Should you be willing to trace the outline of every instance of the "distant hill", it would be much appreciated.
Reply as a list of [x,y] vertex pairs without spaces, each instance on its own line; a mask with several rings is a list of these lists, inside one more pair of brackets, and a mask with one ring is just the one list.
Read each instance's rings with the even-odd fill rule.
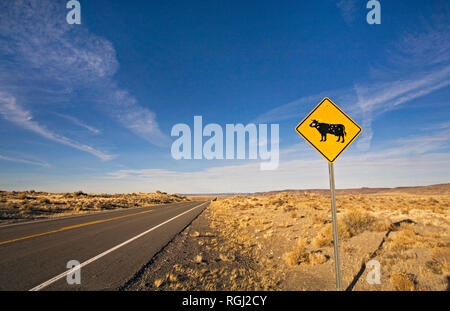
[[228,196],[245,195],[252,195],[252,193],[203,193],[181,194],[181,193],[178,195],[183,195],[189,197],[219,197]]
[[[407,187],[385,188],[370,188],[366,187],[346,189],[337,189],[336,192],[338,195],[355,194],[365,194],[388,193],[404,193],[413,194],[436,195],[450,194],[450,183],[446,183],[444,184],[440,184],[424,186]],[[283,192],[302,194],[306,193],[325,194],[329,194],[329,189],[287,189],[283,190],[249,193],[220,193],[186,194],[182,194],[191,197],[219,197],[241,195],[267,196]]]
[[[450,194],[450,182],[445,184],[440,184],[425,186],[407,187],[385,188],[369,188],[365,187],[361,188],[343,189],[337,189],[336,192],[337,195],[355,194],[365,194],[388,193],[403,193],[414,194],[433,195],[437,195]],[[257,192],[252,195],[271,195],[276,194],[282,192],[297,193],[301,194],[305,193],[326,194],[330,193],[328,189],[318,189],[296,190],[289,189],[285,190],[264,192]]]

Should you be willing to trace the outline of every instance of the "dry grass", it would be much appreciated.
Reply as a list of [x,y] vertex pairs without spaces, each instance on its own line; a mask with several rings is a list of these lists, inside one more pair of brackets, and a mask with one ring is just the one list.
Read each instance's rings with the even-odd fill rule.
[[[337,197],[338,216],[338,225],[344,280],[349,284],[358,272],[363,261],[368,261],[369,255],[377,251],[375,259],[381,263],[384,278],[381,286],[372,287],[365,282],[365,276],[361,277],[356,287],[365,290],[377,289],[392,290],[445,289],[449,266],[450,226],[450,194],[426,195],[395,193],[378,194],[355,194],[341,195]],[[210,205],[210,227],[216,229],[227,242],[219,246],[223,254],[240,244],[239,252],[253,257],[260,265],[259,272],[264,282],[272,284],[269,278],[275,275],[283,280],[276,288],[281,289],[298,289],[298,282],[290,284],[290,279],[303,278],[307,275],[315,276],[305,283],[303,289],[333,289],[334,285],[332,281],[334,273],[332,243],[333,239],[329,196],[311,193],[278,193],[273,195],[263,196],[239,196],[220,198]],[[388,232],[388,236],[380,249],[381,241]],[[398,225],[393,224],[405,220],[409,222]],[[268,279],[263,278],[266,273]]]
[[[329,195],[302,192],[294,193],[281,193],[268,195],[221,197],[212,203],[202,215],[193,222],[172,246],[148,272],[148,278],[140,281],[141,287],[148,290],[335,290],[334,269],[334,254]],[[344,289],[353,284],[352,290],[446,290],[448,285],[450,250],[450,194],[444,193],[423,195],[415,193],[383,193],[361,194],[352,192],[337,196],[338,227],[341,253],[341,267]],[[370,268],[367,264],[369,260],[376,260],[380,263],[381,283],[372,285],[366,281]],[[184,255],[179,255],[181,248]]]
[[37,192],[32,190],[21,192],[12,192],[0,191],[0,222],[12,222],[27,219],[33,219],[53,217],[84,213],[121,208],[127,208],[158,204],[166,203],[179,202],[189,200],[184,196],[157,191],[153,193],[110,194],[89,194],[79,191],[72,193],[57,193]]
[[299,239],[297,243],[293,250],[284,254],[284,258],[287,264],[292,266],[301,264],[302,263],[309,263],[309,254],[306,250],[307,242],[303,239]]
[[389,250],[394,251],[404,251],[411,248],[415,245],[420,241],[420,237],[416,233],[414,229],[414,225],[410,224],[401,224],[397,232],[393,237],[389,239]]
[[164,282],[164,280],[162,279],[159,279],[155,280],[154,284],[156,288],[159,288]]
[[429,261],[429,262],[433,268],[433,272],[437,274],[450,274],[450,249],[447,247],[438,247],[440,248],[435,248],[431,253],[431,261]]
[[[357,235],[367,230],[375,230],[380,231],[380,229],[387,229],[390,223],[384,223],[378,220],[371,214],[360,209],[355,209],[347,212],[341,217],[338,217],[338,234],[340,239],[347,239]],[[324,225],[317,235],[313,240],[313,245],[318,248],[331,245],[333,238],[332,224]]]
[[203,258],[201,254],[200,254],[196,256],[195,255],[194,262],[197,263],[201,263],[203,260]]
[[390,280],[391,290],[396,291],[412,291],[416,290],[416,277],[412,274],[410,274],[402,272],[393,272],[390,277]]
[[308,264],[312,265],[321,264],[325,263],[328,259],[321,251],[307,251],[307,246],[308,244],[305,239],[300,239],[297,243],[293,250],[284,254],[283,257],[285,261],[288,265],[293,266],[303,264]]

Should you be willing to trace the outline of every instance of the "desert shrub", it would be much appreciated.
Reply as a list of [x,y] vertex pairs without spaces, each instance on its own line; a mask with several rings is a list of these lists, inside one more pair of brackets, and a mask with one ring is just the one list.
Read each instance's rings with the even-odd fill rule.
[[299,218],[300,217],[298,213],[294,211],[290,213],[290,217],[293,218]]
[[157,279],[154,281],[154,285],[157,289],[158,288],[162,285],[163,285],[164,281],[163,279]]
[[21,205],[21,209],[28,210],[33,210],[34,208],[33,204],[32,204],[29,202],[24,200]]
[[[313,246],[318,248],[330,245],[333,240],[333,232],[332,225],[333,224],[329,223],[323,227],[312,241]],[[343,239],[352,237],[351,232],[346,225],[342,223],[338,223],[338,234],[340,239]]]
[[226,255],[221,253],[220,255],[219,253],[219,259],[225,262],[231,262],[235,260],[235,256],[231,254],[232,255]]
[[284,254],[284,259],[287,264],[291,266],[297,265],[301,263],[301,262],[305,262],[309,261],[309,255],[306,251],[307,242],[303,239],[299,239],[296,246],[295,246],[293,250]]
[[39,203],[44,204],[51,204],[51,201],[47,198],[41,198],[40,200],[39,198]]
[[276,199],[271,201],[271,205],[275,206],[276,207],[281,207],[285,202],[281,199]]
[[293,250],[284,254],[283,257],[285,261],[288,265],[293,266],[301,264],[310,264],[312,265],[321,264],[327,261],[328,258],[320,251],[307,252],[306,248],[308,244],[305,239],[299,239]]
[[12,202],[7,202],[6,205],[9,209],[16,209],[20,208],[20,205],[16,203]]
[[357,209],[356,210],[352,210],[344,214],[342,218],[342,223],[345,230],[348,231],[346,235],[351,237],[363,232],[371,227],[371,225],[375,222],[375,218],[368,213]]
[[449,273],[450,269],[450,249],[446,247],[439,247],[434,249],[431,253],[431,261],[427,262],[427,267],[431,268],[431,270],[435,273],[440,274],[445,273]]
[[412,224],[408,224],[404,223],[405,224],[401,224],[398,230],[395,235],[389,238],[389,249],[392,251],[399,251],[406,250],[413,247],[418,241],[418,239]]
[[333,239],[332,233],[332,229],[331,225],[328,224],[319,231],[319,232],[314,239],[313,237],[312,244],[313,246],[318,248],[326,246],[330,244]]
[[392,222],[388,219],[386,219],[382,220],[378,219],[371,225],[371,229],[375,231],[386,231],[390,229],[392,225]]
[[328,259],[329,258],[322,253],[323,252],[317,251],[316,252],[312,252],[309,257],[310,262],[312,265],[321,264],[325,263]]
[[244,204],[240,204],[236,205],[239,206],[239,210],[244,210],[252,207],[252,205],[247,203],[242,203]]
[[20,199],[25,200],[29,198],[26,193],[19,193],[21,194],[17,195],[17,199]]
[[407,273],[401,272],[393,272],[390,277],[390,280],[391,290],[398,291],[412,291],[416,290],[416,279],[415,275]]
[[296,208],[291,205],[286,205],[282,207],[282,210],[285,212],[290,212],[296,210],[294,209]]
[[195,263],[199,263],[203,262],[203,257],[200,253],[199,255],[195,256],[193,260]]
[[[353,237],[369,229],[373,229],[373,227],[376,222],[376,218],[364,211],[358,210],[350,210],[341,217],[338,222],[338,233],[339,237],[344,239]],[[324,226],[319,232],[312,242],[315,247],[321,247],[325,246],[330,245],[333,238],[332,224],[330,223]],[[319,221],[320,217],[316,220]]]
[[312,223],[314,224],[321,225],[326,223],[327,215],[323,213],[312,214]]

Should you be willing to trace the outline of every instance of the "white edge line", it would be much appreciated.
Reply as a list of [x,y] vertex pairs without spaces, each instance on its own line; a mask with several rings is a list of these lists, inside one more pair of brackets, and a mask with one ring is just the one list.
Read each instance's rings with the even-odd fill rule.
[[187,201],[185,202],[175,202],[160,204],[156,204],[136,207],[126,208],[117,208],[112,210],[104,211],[90,212],[76,215],[76,214],[72,215],[56,217],[52,218],[41,219],[24,222],[19,222],[0,225],[0,229],[14,226],[30,224],[40,223],[44,222],[60,220],[79,217],[90,216],[95,215],[112,213],[122,211],[132,210],[136,209],[147,208],[159,207],[172,204],[179,204],[189,202],[193,202],[191,201]]
[[151,228],[120,244],[113,247],[86,261],[75,267],[60,274],[37,286],[28,291],[38,291],[48,286],[69,274],[87,265],[108,254],[120,248],[125,245],[130,243],[148,233],[156,229],[189,212],[210,202],[205,202],[192,208],[159,224]]

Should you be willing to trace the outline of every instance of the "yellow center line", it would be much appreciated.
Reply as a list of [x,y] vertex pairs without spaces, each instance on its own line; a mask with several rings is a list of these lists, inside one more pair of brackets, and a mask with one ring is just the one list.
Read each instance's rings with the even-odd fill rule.
[[147,210],[149,211],[145,211],[137,213],[126,215],[111,218],[100,220],[84,223],[79,224],[71,226],[64,227],[54,230],[46,232],[22,237],[6,241],[0,242],[0,245],[6,244],[18,241],[32,238],[51,234],[68,230],[82,227],[95,224],[106,222],[133,216],[148,213],[154,210]]

